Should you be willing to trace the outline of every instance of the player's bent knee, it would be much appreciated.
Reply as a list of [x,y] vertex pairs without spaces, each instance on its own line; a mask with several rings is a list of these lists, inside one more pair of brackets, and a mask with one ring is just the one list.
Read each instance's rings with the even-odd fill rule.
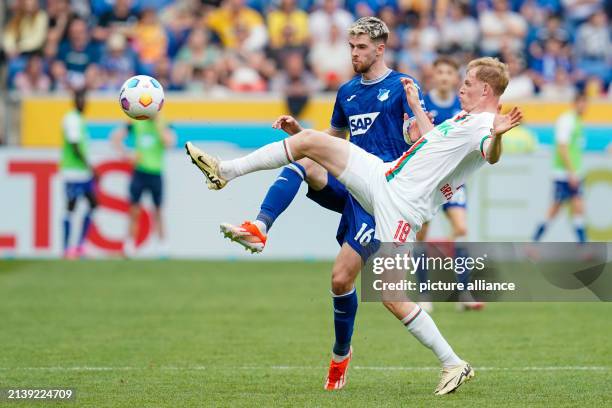
[[354,284],[354,280],[353,276],[345,271],[341,271],[334,269],[332,273],[332,292],[336,295],[341,295],[347,293],[352,290]]

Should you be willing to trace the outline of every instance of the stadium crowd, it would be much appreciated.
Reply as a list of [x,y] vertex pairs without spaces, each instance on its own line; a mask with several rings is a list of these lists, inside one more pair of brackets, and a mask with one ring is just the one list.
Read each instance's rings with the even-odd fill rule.
[[577,87],[585,87],[590,96],[611,93],[612,48],[609,24],[610,0],[345,0],[247,0],[187,0],[9,0],[2,39],[2,57],[8,69],[6,86],[22,93],[37,91],[57,91],[85,86],[90,89],[116,91],[126,78],[136,73],[154,75],[168,90],[193,91],[210,95],[224,95],[230,92],[276,91],[291,96],[297,101],[315,91],[332,91],[353,75],[346,31],[353,19],[366,15],[377,15],[387,23],[391,32],[386,52],[389,66],[413,75],[428,89],[432,61],[440,54],[450,54],[463,63],[479,55],[497,56],[509,64],[513,77],[505,98],[527,98],[536,95],[558,100],[571,98]]

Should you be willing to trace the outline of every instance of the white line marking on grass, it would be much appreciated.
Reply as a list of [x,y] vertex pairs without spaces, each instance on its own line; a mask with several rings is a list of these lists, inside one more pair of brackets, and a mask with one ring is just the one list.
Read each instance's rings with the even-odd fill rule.
[[[0,367],[0,371],[143,371],[150,370],[173,371],[236,370],[323,370],[327,367],[319,366],[170,366],[148,367],[136,367],[126,366],[122,367],[100,366],[75,366],[71,367],[52,366],[48,367]],[[474,370],[485,371],[611,371],[612,367],[608,366],[538,366],[510,367],[476,366]],[[440,367],[379,366],[378,366],[353,366],[352,369],[359,370],[382,371],[439,371]]]

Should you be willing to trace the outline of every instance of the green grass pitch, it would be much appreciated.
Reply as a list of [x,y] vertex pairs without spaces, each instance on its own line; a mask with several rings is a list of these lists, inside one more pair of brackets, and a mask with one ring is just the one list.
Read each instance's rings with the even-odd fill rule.
[[[432,353],[421,346],[379,303],[360,303],[353,343],[355,352],[347,387],[340,392],[326,393],[322,388],[333,340],[333,319],[329,289],[330,263],[321,262],[77,261],[1,261],[0,272],[0,387],[75,387],[77,402],[39,403],[34,406],[119,407],[284,406],[410,406],[513,407],[536,406],[611,406],[610,380],[612,376],[612,303],[490,303],[483,312],[457,313],[452,304],[437,305],[433,318],[456,351],[475,366],[476,377],[453,394],[439,398],[432,394],[438,379],[437,363]],[[1,406],[23,406],[27,404],[2,401]]]

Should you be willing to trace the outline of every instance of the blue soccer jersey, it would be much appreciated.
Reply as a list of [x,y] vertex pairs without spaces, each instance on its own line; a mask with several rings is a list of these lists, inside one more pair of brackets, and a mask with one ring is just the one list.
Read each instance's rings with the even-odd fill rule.
[[459,99],[457,94],[452,94],[450,99],[445,100],[441,100],[435,96],[431,91],[424,96],[425,109],[432,115],[436,126],[453,117],[462,110],[461,108]]
[[[389,69],[387,74],[380,78],[370,81],[363,79],[361,75],[356,76],[348,82],[342,85],[338,91],[331,120],[331,125],[334,129],[343,130],[348,130],[350,134],[350,141],[368,152],[377,156],[387,163],[396,159],[409,148],[403,137],[403,115],[407,112],[411,118],[413,114],[408,105],[403,87],[400,78],[409,76]],[[421,98],[422,106],[425,106],[422,97]]]

